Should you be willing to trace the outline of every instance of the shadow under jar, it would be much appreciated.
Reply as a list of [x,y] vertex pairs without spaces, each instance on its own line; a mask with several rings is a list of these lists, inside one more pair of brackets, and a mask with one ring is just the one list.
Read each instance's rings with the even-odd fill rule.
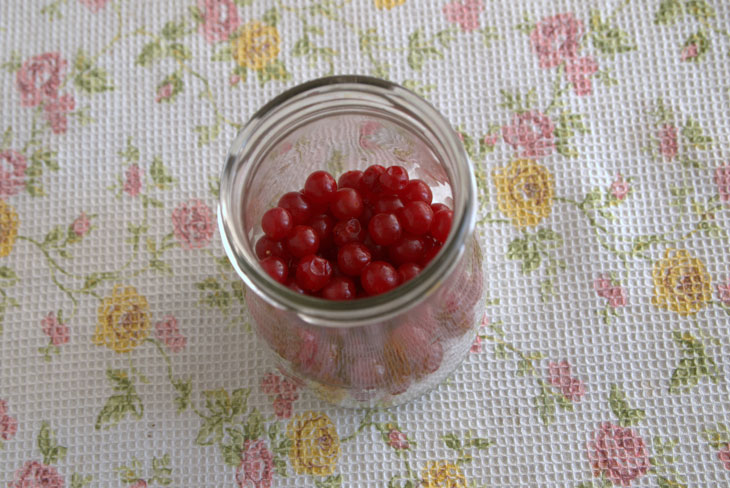
[[[256,113],[236,137],[221,175],[219,221],[224,247],[233,266],[247,286],[246,300],[256,331],[274,357],[279,369],[332,403],[347,406],[397,405],[413,398],[439,384],[462,361],[472,344],[484,310],[484,287],[481,250],[474,235],[477,201],[473,168],[454,129],[430,104],[406,89],[386,81],[360,76],[339,76],[310,81],[281,94]],[[260,225],[262,215],[286,192],[300,190],[308,173],[325,169],[337,178],[345,171],[368,168],[371,164],[399,165],[407,169],[410,179],[419,178],[431,187],[434,202],[447,203],[454,211],[451,231],[441,250],[417,276],[385,294],[346,301],[331,301],[297,293],[273,280],[260,266],[253,246],[262,233]]]

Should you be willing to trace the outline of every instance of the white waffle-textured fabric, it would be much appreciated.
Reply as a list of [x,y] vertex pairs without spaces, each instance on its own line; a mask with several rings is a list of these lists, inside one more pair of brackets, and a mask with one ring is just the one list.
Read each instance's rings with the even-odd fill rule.
[[[0,336],[0,482],[14,486],[155,486],[370,486],[425,487],[730,486],[730,333],[730,143],[730,4],[720,0],[511,1],[353,0],[203,0],[197,1],[43,0],[1,2],[0,12],[0,133],[8,129],[0,150],[0,296],[4,314]],[[333,407],[292,386],[272,371],[251,332],[235,275],[226,267],[214,216],[215,180],[238,126],[275,94],[328,72],[374,74],[421,91],[462,133],[480,177],[482,247],[486,260],[489,302],[480,340],[463,364],[441,387],[403,407],[369,413]],[[238,389],[251,389],[245,406],[234,415],[225,399],[243,399]],[[175,401],[189,386],[189,404],[179,412]],[[224,51],[237,36],[233,58]],[[250,33],[264,45],[245,43]]]

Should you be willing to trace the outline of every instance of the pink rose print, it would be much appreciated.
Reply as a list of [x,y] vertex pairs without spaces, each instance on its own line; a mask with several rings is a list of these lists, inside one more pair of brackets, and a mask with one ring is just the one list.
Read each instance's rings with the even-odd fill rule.
[[690,61],[695,58],[699,55],[699,48],[696,43],[692,43],[683,48],[681,52],[680,59],[682,62]]
[[458,23],[462,31],[469,32],[479,28],[479,15],[484,9],[484,4],[482,0],[467,0],[459,1],[455,0],[443,6],[443,13],[447,21],[453,23]]
[[51,126],[52,132],[56,134],[66,133],[68,126],[68,120],[66,114],[75,108],[75,101],[72,95],[66,94],[58,98],[47,102],[44,106],[45,117]]
[[71,226],[73,231],[76,236],[81,237],[88,233],[91,227],[91,223],[89,217],[83,211],[74,221]]
[[280,389],[280,377],[273,373],[268,373],[262,378],[261,385],[261,389],[265,394],[270,395],[274,395],[279,393]]
[[234,86],[241,81],[241,79],[239,75],[233,74],[229,76],[229,85]]
[[585,387],[581,380],[571,376],[571,367],[568,361],[564,360],[559,363],[553,362],[548,362],[549,373],[548,380],[551,385],[559,389],[566,398],[573,402],[577,402],[586,392]]
[[41,324],[44,333],[50,338],[53,345],[57,346],[68,343],[70,335],[69,327],[65,324],[59,322],[54,312],[49,312],[45,318],[41,320]]
[[609,300],[609,306],[613,308],[621,307],[626,305],[627,301],[624,289],[618,285],[614,285],[611,280],[605,277],[599,277],[594,282],[594,288],[599,297],[605,298]]
[[610,190],[611,195],[618,200],[623,200],[627,196],[630,191],[630,187],[628,182],[624,180],[623,176],[619,173],[611,185]]
[[722,303],[726,306],[730,306],[730,280],[725,284],[721,284],[717,285],[718,297]]
[[144,480],[138,480],[133,484],[128,488],[147,488],[147,482]]
[[79,3],[83,5],[93,13],[97,13],[106,6],[106,4],[111,0],[79,0]]
[[592,85],[591,76],[598,71],[598,65],[592,56],[587,56],[569,62],[566,66],[566,74],[568,81],[572,84],[574,91],[577,96],[584,96],[592,94]]
[[187,338],[180,333],[177,321],[175,317],[171,315],[166,315],[162,320],[156,323],[155,328],[155,334],[156,338],[165,344],[169,350],[175,353],[182,351],[185,347],[187,343]]
[[162,85],[158,88],[155,100],[158,103],[169,100],[173,94],[173,85],[171,81]]
[[613,484],[626,487],[630,486],[632,481],[646,474],[651,466],[644,440],[632,430],[608,423],[604,423],[594,434],[593,440],[588,443],[588,455],[595,476],[605,475]]
[[[470,352],[477,353],[482,351],[482,339],[478,333],[470,349]],[[488,325],[489,321],[488,316],[484,315],[480,324],[480,329]]]
[[293,406],[291,401],[286,400],[280,396],[277,396],[274,400],[273,404],[273,408],[275,415],[279,418],[290,418],[293,412]]
[[25,185],[25,172],[27,168],[27,159],[23,154],[13,150],[0,151],[0,198],[6,198],[21,192]]
[[377,144],[370,140],[370,136],[374,135],[378,130],[382,127],[380,123],[372,121],[368,121],[360,127],[359,134],[359,142],[360,146],[364,149],[373,149],[377,147]]
[[237,10],[233,0],[198,0],[197,5],[203,17],[203,21],[199,26],[199,33],[204,36],[208,43],[213,43],[227,40],[230,34],[238,28],[240,24]]
[[409,449],[409,444],[406,435],[396,429],[391,429],[388,434],[389,446],[395,449]]
[[512,117],[510,125],[502,127],[502,133],[505,141],[516,149],[522,148],[518,157],[538,158],[546,156],[552,153],[555,147],[554,140],[554,125],[550,118],[536,110],[520,113],[515,113]]
[[127,169],[125,176],[125,181],[123,185],[123,191],[132,197],[136,197],[140,193],[142,185],[140,167],[136,164],[131,164]]
[[664,124],[660,130],[658,135],[659,139],[659,151],[662,156],[671,161],[678,153],[678,131],[676,127],[670,124]]
[[259,439],[254,441],[248,440],[244,442],[241,463],[237,469],[236,474],[236,480],[240,488],[270,488],[273,474],[272,470],[273,464],[273,457],[271,453],[267,448],[264,441]]
[[17,432],[18,422],[17,424],[17,419],[7,414],[7,410],[8,410],[6,401],[0,399],[0,439],[7,441],[11,440]]
[[730,445],[726,445],[726,446],[720,449],[717,454],[718,458],[723,464],[723,468],[730,471]]
[[580,39],[584,32],[584,26],[582,21],[575,18],[572,13],[565,13],[543,19],[537,23],[535,28],[530,35],[532,50],[538,54],[540,68],[547,69],[556,67],[564,61],[571,60],[577,56]]
[[27,461],[23,466],[16,471],[14,481],[9,484],[10,488],[64,488],[64,480],[54,467],[43,464],[37,461]]
[[499,136],[498,132],[493,134],[488,134],[485,136],[483,141],[485,145],[486,146],[491,148],[491,147],[495,146],[498,141]]
[[21,105],[27,107],[34,107],[45,101],[57,98],[63,72],[66,66],[67,62],[63,60],[58,52],[50,52],[35,56],[25,61],[16,74],[16,84],[21,96]]
[[719,195],[721,200],[726,203],[730,203],[730,163],[726,163],[722,166],[717,168],[714,175],[714,181],[717,186]]
[[172,219],[174,230],[174,234],[183,247],[188,249],[201,248],[207,245],[210,241],[214,232],[213,214],[210,208],[203,201],[193,199],[179,205],[172,213]]

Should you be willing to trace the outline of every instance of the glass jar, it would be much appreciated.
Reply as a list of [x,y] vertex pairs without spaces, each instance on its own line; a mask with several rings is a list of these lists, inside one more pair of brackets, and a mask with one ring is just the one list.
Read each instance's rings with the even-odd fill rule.
[[[481,250],[474,234],[477,202],[474,172],[456,132],[432,106],[412,92],[390,82],[363,76],[338,76],[315,80],[298,86],[273,99],[253,116],[234,140],[220,179],[219,223],[225,250],[235,270],[246,284],[246,302],[257,332],[282,372],[311,388],[327,401],[346,406],[394,405],[410,400],[440,383],[465,357],[473,341],[484,310],[484,292]],[[421,178],[431,187],[435,202],[444,202],[454,210],[451,232],[440,251],[417,277],[382,295],[348,301],[330,301],[297,293],[274,281],[259,265],[253,245],[262,234],[259,223],[264,212],[275,205],[283,193],[300,190],[308,173],[326,168],[336,178],[346,170],[363,169],[372,164],[405,166],[411,178]]]

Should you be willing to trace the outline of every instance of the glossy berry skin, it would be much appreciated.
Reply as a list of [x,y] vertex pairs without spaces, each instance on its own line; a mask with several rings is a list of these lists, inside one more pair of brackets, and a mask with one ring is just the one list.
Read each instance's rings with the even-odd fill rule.
[[389,258],[391,263],[398,266],[410,262],[418,262],[423,255],[424,245],[424,238],[417,236],[405,235],[396,243],[389,247]]
[[351,300],[356,298],[356,287],[355,283],[351,278],[345,277],[333,277],[321,291],[321,297],[330,300]]
[[290,236],[286,241],[286,249],[295,257],[300,258],[307,255],[316,253],[319,247],[319,237],[313,228],[309,226],[299,225],[294,227]]
[[388,252],[387,247],[377,244],[373,241],[371,236],[369,234],[363,242],[368,248],[372,256],[372,261],[383,261],[387,260]]
[[378,198],[374,201],[373,208],[376,213],[394,213],[404,207],[403,203],[399,197],[394,195],[383,195]]
[[453,216],[453,212],[450,210],[440,210],[434,214],[430,230],[432,236],[440,242],[445,242],[450,232]]
[[264,259],[269,256],[284,257],[285,253],[283,244],[279,241],[275,241],[264,235],[258,239],[255,245],[255,253],[260,260]]
[[329,204],[333,199],[337,190],[337,183],[333,177],[327,171],[316,171],[309,175],[305,182],[303,193],[307,199],[316,205],[322,205]]
[[377,192],[380,190],[380,186],[379,179],[381,175],[385,173],[385,168],[380,165],[371,165],[364,171],[361,180],[362,189],[372,192]]
[[423,181],[419,179],[415,179],[409,181],[403,190],[399,193],[401,200],[405,203],[416,201],[422,201],[430,205],[432,201],[432,193],[430,187]]
[[418,264],[414,263],[406,263],[398,267],[398,271],[400,278],[401,284],[406,282],[418,275],[422,269]]
[[350,242],[362,242],[364,239],[366,234],[365,230],[358,219],[353,218],[346,221],[341,221],[336,224],[333,230],[334,244],[341,247]]
[[357,170],[351,170],[353,171],[348,171],[342,174],[338,180],[337,184],[339,189],[346,188],[351,188],[360,191],[361,187],[361,180],[364,172]]
[[408,183],[409,179],[407,171],[401,166],[394,165],[387,168],[384,173],[379,176],[379,181],[386,191],[393,193],[397,193],[403,190]]
[[372,261],[372,255],[368,247],[361,243],[357,242],[351,242],[341,247],[338,252],[337,257],[337,263],[340,271],[345,274],[351,276],[360,276],[362,270]]
[[362,213],[358,219],[360,221],[363,228],[367,228],[370,220],[375,213],[370,205],[365,204]]
[[283,284],[286,283],[288,275],[288,267],[282,258],[271,256],[260,261],[261,266],[268,275],[276,281]]
[[[296,279],[294,277],[290,277],[290,278],[286,284],[287,287],[293,291],[299,294],[307,294],[307,292],[296,283]],[[293,274],[295,277],[296,273],[296,269]],[[292,275],[292,273],[289,274]]]
[[434,214],[441,210],[451,210],[448,206],[442,203],[434,203],[436,204],[431,204],[431,207]]
[[311,293],[319,291],[330,281],[332,273],[332,268],[330,264],[326,259],[310,254],[302,258],[297,265],[296,276],[296,283],[304,290]]
[[401,238],[402,234],[402,228],[399,220],[393,213],[379,213],[370,220],[368,227],[369,235],[375,243],[384,246],[388,246],[393,244]]
[[275,241],[281,240],[289,235],[294,225],[292,215],[286,210],[280,207],[275,207],[266,211],[263,215],[261,221],[262,230],[263,230],[267,237]]
[[375,261],[367,265],[363,270],[360,277],[361,284],[366,293],[371,296],[388,292],[398,286],[400,282],[400,278],[395,268],[387,262],[379,261]]
[[281,197],[278,202],[278,206],[289,211],[293,218],[294,225],[307,224],[312,216],[312,207],[311,203],[307,201],[302,193],[298,192],[288,192]]
[[336,222],[332,217],[326,214],[322,214],[312,218],[308,225],[314,229],[319,238],[319,250],[322,251],[329,249],[333,246],[333,230]]
[[424,239],[424,248],[422,256],[419,262],[421,266],[425,267],[438,253],[441,250],[442,244],[431,236],[426,236]]
[[358,218],[363,213],[364,205],[362,198],[357,190],[350,188],[342,188],[337,191],[329,206],[329,208],[333,216],[338,220],[346,220],[352,218]]
[[433,212],[431,208],[427,203],[420,201],[414,201],[409,203],[402,209],[397,214],[400,221],[403,227],[404,231],[414,235],[424,235],[430,230],[433,219]]

